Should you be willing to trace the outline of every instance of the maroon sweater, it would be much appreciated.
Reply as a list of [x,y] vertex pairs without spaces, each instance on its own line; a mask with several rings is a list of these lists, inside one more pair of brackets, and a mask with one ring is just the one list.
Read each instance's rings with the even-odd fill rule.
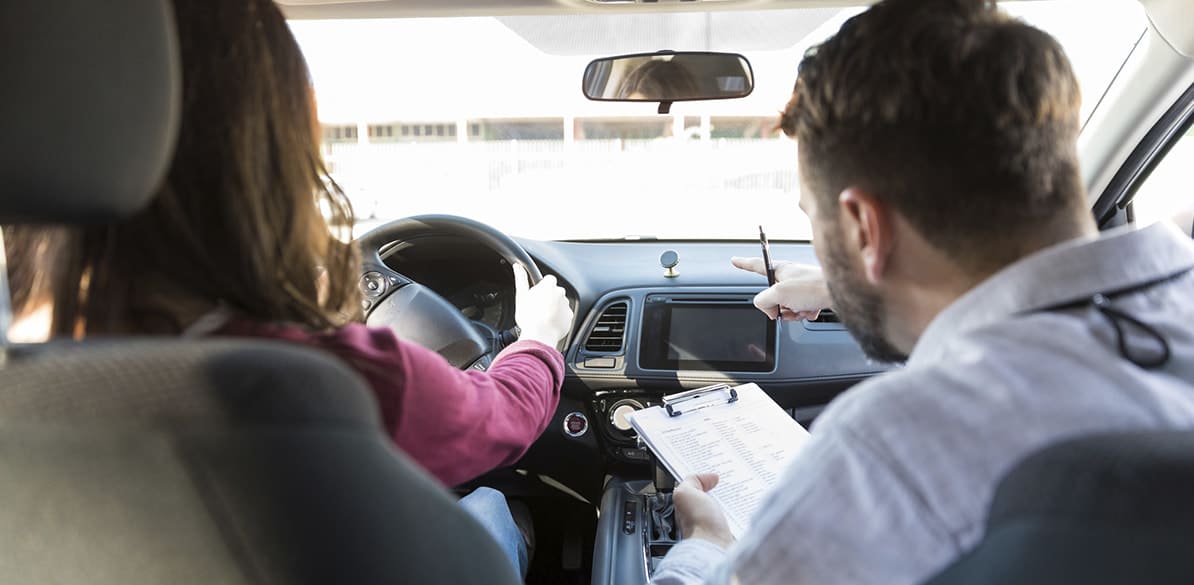
[[296,325],[262,323],[237,318],[226,323],[214,335],[268,338],[295,342],[329,351],[347,362],[367,380],[376,396],[384,426],[397,445],[447,486],[458,485],[490,470],[515,463],[544,431],[556,410],[564,373],[563,356],[555,349],[534,341],[519,341],[501,351],[487,372],[458,370],[437,354],[414,343],[400,341],[389,328],[350,324],[333,332],[312,332]]

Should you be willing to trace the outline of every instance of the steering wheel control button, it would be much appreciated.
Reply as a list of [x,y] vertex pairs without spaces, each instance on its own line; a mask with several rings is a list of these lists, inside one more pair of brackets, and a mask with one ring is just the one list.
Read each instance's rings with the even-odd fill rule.
[[579,412],[572,412],[565,416],[563,426],[564,433],[571,437],[577,438],[583,436],[588,430],[589,424],[585,415]]
[[387,279],[380,273],[375,271],[371,271],[365,273],[362,277],[359,285],[362,292],[367,298],[378,298],[387,290]]
[[631,433],[633,429],[629,417],[633,413],[643,407],[639,402],[627,399],[618,401],[612,405],[609,411],[609,420],[611,425],[616,429],[625,433]]
[[616,358],[612,357],[593,357],[584,359],[583,366],[586,368],[594,368],[613,369],[617,366]]
[[660,264],[665,269],[664,276],[667,278],[675,278],[679,276],[679,273],[676,267],[679,263],[679,256],[677,252],[673,250],[667,250],[660,256]]
[[481,371],[486,371],[491,364],[491,360],[489,356],[485,355],[487,356],[483,356],[471,365],[470,368],[474,370]]

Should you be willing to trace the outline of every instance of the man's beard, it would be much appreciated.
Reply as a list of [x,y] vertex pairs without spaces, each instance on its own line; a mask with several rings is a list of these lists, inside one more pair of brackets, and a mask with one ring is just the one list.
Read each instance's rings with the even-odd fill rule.
[[884,335],[884,305],[882,297],[859,275],[853,272],[844,252],[834,239],[826,238],[819,243],[826,245],[826,262],[823,268],[827,286],[835,312],[866,355],[873,360],[888,363],[900,363],[907,360],[908,355],[895,347]]

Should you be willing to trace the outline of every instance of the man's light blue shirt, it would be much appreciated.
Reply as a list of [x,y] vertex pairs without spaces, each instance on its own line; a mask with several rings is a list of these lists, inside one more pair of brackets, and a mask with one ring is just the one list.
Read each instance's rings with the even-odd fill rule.
[[[747,535],[728,551],[701,540],[681,541],[660,565],[652,581],[659,585],[702,583],[868,584],[911,585],[923,582],[973,546],[982,536],[987,508],[999,479],[1019,460],[1049,444],[1075,436],[1106,431],[1194,427],[1194,271],[1194,241],[1164,221],[1142,229],[1122,228],[1098,237],[1067,242],[1039,252],[1010,265],[966,293],[938,315],[921,336],[906,366],[862,383],[835,399],[813,426],[810,442],[786,471]],[[1111,298],[1112,306],[1151,326],[1167,340],[1173,353],[1164,367],[1148,371],[1121,356],[1111,322],[1086,301],[1097,294],[1142,287]],[[1149,356],[1157,342],[1129,326],[1126,330],[1129,347]],[[1049,308],[1076,302],[1079,307],[1058,311]]]

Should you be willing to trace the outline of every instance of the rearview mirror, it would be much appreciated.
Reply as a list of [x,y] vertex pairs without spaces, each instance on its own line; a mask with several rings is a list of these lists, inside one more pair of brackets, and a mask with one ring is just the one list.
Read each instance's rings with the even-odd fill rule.
[[635,102],[661,102],[661,106],[676,101],[708,100],[738,98],[748,96],[753,91],[753,72],[748,60],[740,54],[707,52],[668,52],[626,55],[593,60],[586,68],[582,83],[584,94],[589,100]]

